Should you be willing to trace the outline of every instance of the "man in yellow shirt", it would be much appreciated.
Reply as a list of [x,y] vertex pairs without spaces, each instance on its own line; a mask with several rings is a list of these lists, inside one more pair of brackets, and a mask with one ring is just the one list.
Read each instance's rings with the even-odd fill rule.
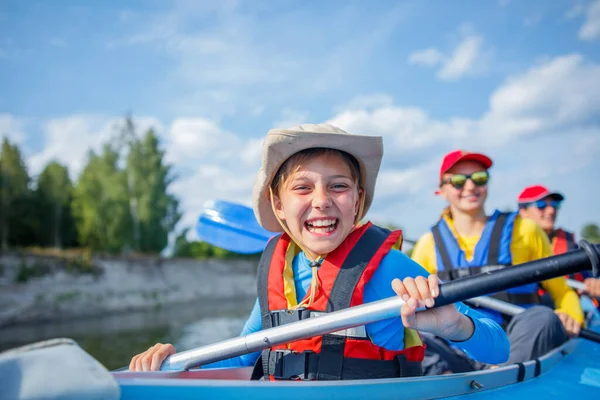
[[[559,208],[564,200],[564,196],[560,193],[556,192],[552,192],[542,185],[534,185],[525,188],[517,198],[520,216],[524,218],[530,219],[543,229],[551,241],[553,254],[561,254],[575,249],[578,247],[575,240],[575,235],[571,232],[555,227],[556,220]],[[586,290],[591,296],[600,297],[600,279],[594,278],[586,272],[580,272],[570,277],[583,282],[586,286]]]
[[[492,160],[485,155],[457,150],[447,154],[444,158],[440,170],[440,188],[436,192],[448,202],[448,206],[432,230],[421,237],[413,249],[412,258],[431,273],[437,273],[442,280],[451,280],[496,269],[509,267],[552,255],[547,235],[532,221],[523,219],[516,213],[503,213],[496,211],[490,216],[485,215],[484,204],[487,197],[488,170],[492,165]],[[568,287],[563,277],[540,282],[542,287],[550,294],[556,306],[555,311],[539,305],[538,287],[535,283],[495,294],[497,298],[527,307],[527,311],[511,319],[506,329],[511,343],[511,353],[508,363],[522,362],[536,358],[561,344],[568,339],[567,334],[577,335],[584,318],[577,294]],[[480,309],[498,322],[503,322],[500,314],[492,310]],[[427,344],[432,350],[442,344],[436,339]],[[449,369],[458,372],[452,368],[454,364],[450,363]]]

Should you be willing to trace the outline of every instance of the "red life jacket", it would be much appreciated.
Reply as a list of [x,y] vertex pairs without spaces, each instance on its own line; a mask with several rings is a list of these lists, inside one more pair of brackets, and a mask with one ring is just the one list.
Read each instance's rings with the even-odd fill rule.
[[[290,253],[296,247],[287,234],[271,239],[264,252],[259,265],[258,282],[258,295],[264,329],[307,318],[316,313],[326,313],[362,304],[364,289],[383,258],[393,248],[398,248],[402,240],[401,230],[392,232],[369,223],[355,229],[335,250],[326,256],[317,272],[319,284],[312,306],[304,309],[289,310],[289,290],[286,298],[284,270],[291,271],[291,263],[295,255]],[[379,378],[405,376],[414,376],[422,374],[420,364],[424,357],[424,347],[417,332],[410,329],[405,329],[405,349],[401,351],[388,350],[373,343],[367,335],[364,326],[273,347],[262,354],[263,373],[271,379],[296,379],[325,380]]]
[[[555,230],[548,235],[551,242],[553,255],[559,255],[578,248],[576,244],[575,237],[573,233],[564,230],[560,228]],[[580,272],[565,276],[568,279],[574,279],[583,282],[585,278],[582,273]],[[545,292],[542,288],[538,292],[539,296],[543,296]]]
[[555,230],[551,236],[553,254],[556,255],[565,253],[569,251],[577,249],[577,247],[574,234],[563,230],[559,228],[560,229]]
[[[573,250],[577,249],[577,247],[574,234],[559,228],[553,232],[550,236],[552,244],[552,251],[554,255],[562,254]],[[575,273],[568,276],[568,278],[574,279],[582,282],[584,281],[584,277],[582,273]]]

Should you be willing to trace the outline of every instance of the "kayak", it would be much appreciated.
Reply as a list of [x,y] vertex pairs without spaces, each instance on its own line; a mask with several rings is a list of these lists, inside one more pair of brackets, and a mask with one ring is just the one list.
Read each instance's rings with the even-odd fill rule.
[[[475,372],[424,377],[342,381],[250,381],[252,368],[193,369],[186,371],[137,372],[119,371],[111,372],[121,388],[121,400],[143,399],[204,399],[209,398],[230,399],[237,398],[266,400],[286,398],[335,399],[434,399],[438,398],[459,399],[529,399],[543,396],[550,399],[579,398],[596,398],[600,390],[600,344],[579,338],[569,341],[538,359],[524,363]],[[600,319],[596,312],[588,323],[588,329],[600,333]]]

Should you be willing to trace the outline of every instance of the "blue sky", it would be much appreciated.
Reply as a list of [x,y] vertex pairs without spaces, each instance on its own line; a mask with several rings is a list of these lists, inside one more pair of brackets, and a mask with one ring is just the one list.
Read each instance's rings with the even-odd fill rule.
[[353,133],[384,136],[385,156],[370,217],[376,222],[401,224],[407,237],[419,237],[436,219],[444,203],[433,195],[441,156],[454,148],[485,151],[495,160],[487,209],[510,207],[524,185],[541,183],[563,192],[568,197],[558,218],[561,225],[578,233],[585,222],[600,222],[598,175],[600,171],[600,1],[376,1],[46,1],[8,1],[0,4],[0,132],[22,147],[31,174],[37,174],[52,158],[68,164],[75,179],[85,160],[86,151],[110,139],[120,116],[131,110],[141,131],[151,126],[158,130],[169,159],[180,177],[172,189],[181,198],[185,214],[181,226],[192,226],[205,201],[219,198],[250,204],[251,186],[259,164],[261,139],[270,127],[285,127],[304,122],[332,122]]

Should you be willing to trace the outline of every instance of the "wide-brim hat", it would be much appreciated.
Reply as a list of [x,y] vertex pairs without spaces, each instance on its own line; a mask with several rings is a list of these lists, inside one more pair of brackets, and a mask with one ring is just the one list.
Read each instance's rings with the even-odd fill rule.
[[285,161],[299,151],[311,148],[325,148],[343,151],[353,156],[358,162],[360,168],[361,180],[365,193],[365,199],[362,217],[366,214],[373,200],[375,185],[383,154],[383,142],[381,136],[367,136],[350,134],[335,126],[328,124],[304,124],[286,129],[271,129],[267,134],[263,144],[261,165],[254,184],[252,197],[255,216],[262,227],[270,231],[279,232],[283,230],[273,211],[270,201],[270,193],[269,188],[276,174]]

